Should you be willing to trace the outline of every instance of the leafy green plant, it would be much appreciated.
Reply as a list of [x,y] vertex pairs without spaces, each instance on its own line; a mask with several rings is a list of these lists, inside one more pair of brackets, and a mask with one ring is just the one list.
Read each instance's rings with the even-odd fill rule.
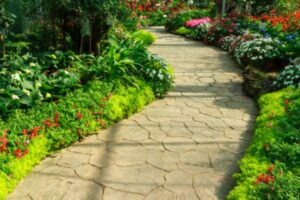
[[184,27],[181,27],[175,31],[176,34],[181,35],[187,36],[188,35],[192,33],[192,30],[187,28],[183,26]]
[[144,44],[148,46],[149,45],[153,44],[156,40],[157,39],[155,35],[147,31],[141,30],[137,31],[132,34],[133,39],[139,41],[143,42]]

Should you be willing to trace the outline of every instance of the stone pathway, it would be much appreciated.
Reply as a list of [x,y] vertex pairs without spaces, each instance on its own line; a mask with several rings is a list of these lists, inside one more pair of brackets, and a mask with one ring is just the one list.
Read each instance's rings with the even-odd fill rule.
[[9,199],[21,200],[25,199],[42,200],[54,200],[59,199],[70,200],[196,200],[225,199],[226,195],[233,185],[232,175],[237,169],[237,162],[241,157],[251,137],[252,125],[255,118],[256,108],[254,102],[244,95],[241,86],[242,82],[241,71],[227,54],[213,47],[172,35],[164,33],[161,27],[150,28],[158,37],[156,44],[151,47],[151,51],[160,55],[168,61],[174,68],[176,77],[175,81],[176,87],[169,93],[165,99],[156,101],[150,105],[142,112],[135,115],[96,135],[91,136],[84,140],[43,161],[40,165],[36,166],[31,174],[21,182]]

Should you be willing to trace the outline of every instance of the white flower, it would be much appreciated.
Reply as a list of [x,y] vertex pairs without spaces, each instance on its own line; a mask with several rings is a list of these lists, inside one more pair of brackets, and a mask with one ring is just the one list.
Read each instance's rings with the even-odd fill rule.
[[158,76],[159,79],[162,80],[163,80],[164,77],[162,73],[159,73]]
[[12,96],[13,101],[14,100],[19,100],[20,99],[19,96],[18,96],[14,94]]
[[20,80],[20,76],[17,72],[16,74],[12,74],[11,76],[13,80],[15,80],[20,81],[21,79]]

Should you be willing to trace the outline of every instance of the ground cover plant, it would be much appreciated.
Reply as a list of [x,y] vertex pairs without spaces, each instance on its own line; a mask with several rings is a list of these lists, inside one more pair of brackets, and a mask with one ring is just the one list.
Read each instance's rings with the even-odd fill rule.
[[300,128],[299,123],[300,119],[299,115],[300,107],[300,89],[288,88],[280,91],[262,96],[259,101],[260,111],[256,124],[255,134],[252,142],[240,164],[241,173],[235,175],[238,184],[229,195],[227,199],[299,199],[300,189],[299,185],[300,181],[299,166],[300,147],[299,144]]

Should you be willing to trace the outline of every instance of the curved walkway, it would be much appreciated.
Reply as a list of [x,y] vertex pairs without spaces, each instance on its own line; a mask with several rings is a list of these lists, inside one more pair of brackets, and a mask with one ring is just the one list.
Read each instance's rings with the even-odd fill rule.
[[50,199],[79,200],[194,200],[224,199],[226,195],[233,185],[232,175],[237,169],[237,161],[241,158],[251,136],[251,126],[255,117],[256,109],[254,102],[243,94],[241,71],[226,53],[212,47],[176,36],[164,33],[161,27],[150,28],[158,37],[158,41],[151,47],[151,51],[160,55],[168,61],[174,68],[176,77],[175,81],[176,87],[169,93],[165,99],[156,101],[150,105],[142,112],[135,115],[96,135],[90,136],[81,143],[75,144],[59,153],[43,161],[40,165],[36,166],[31,174],[21,182],[9,199],[19,200],[23,199],[46,200]]

